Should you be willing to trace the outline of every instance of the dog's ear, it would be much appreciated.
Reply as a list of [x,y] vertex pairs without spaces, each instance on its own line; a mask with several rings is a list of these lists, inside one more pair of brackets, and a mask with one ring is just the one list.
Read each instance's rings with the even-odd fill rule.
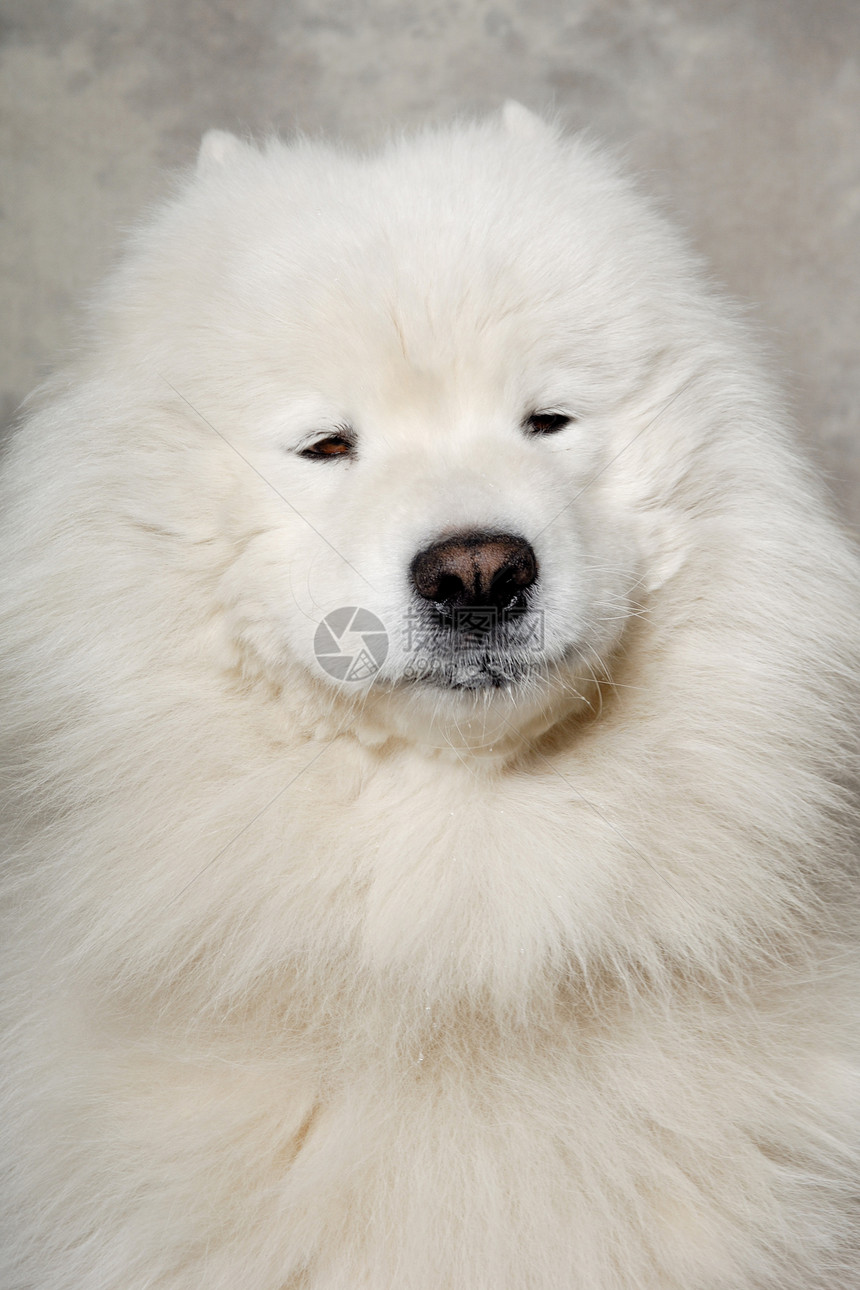
[[226,131],[213,129],[206,132],[201,141],[196,164],[197,173],[202,174],[228,163],[246,151],[246,145],[234,135]]
[[558,136],[558,131],[554,126],[515,100],[507,100],[502,109],[502,118],[504,126],[511,136],[525,140],[539,140],[554,141]]

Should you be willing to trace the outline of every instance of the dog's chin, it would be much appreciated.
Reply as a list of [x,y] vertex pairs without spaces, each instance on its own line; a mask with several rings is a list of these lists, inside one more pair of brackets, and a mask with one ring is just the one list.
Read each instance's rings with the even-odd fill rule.
[[415,663],[383,668],[363,694],[356,708],[357,724],[396,735],[427,750],[446,751],[468,750],[501,755],[536,737],[577,708],[590,708],[590,698],[580,692],[562,659],[536,652],[525,657],[496,652],[475,657],[453,657],[440,653],[422,661],[420,668]]
[[468,657],[440,655],[427,661],[418,668],[407,669],[398,683],[402,685],[424,687],[443,692],[486,694],[496,691],[505,691],[512,695],[529,684],[539,681],[544,670],[531,659],[527,661],[500,653]]

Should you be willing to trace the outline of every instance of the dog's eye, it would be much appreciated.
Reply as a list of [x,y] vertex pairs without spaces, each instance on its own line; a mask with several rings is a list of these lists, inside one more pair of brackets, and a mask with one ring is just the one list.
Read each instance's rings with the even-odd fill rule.
[[355,445],[353,440],[349,435],[342,433],[334,433],[319,440],[300,451],[299,455],[304,458],[312,460],[322,460],[336,457],[353,456],[355,451]]
[[553,412],[536,412],[525,419],[524,428],[532,435],[550,435],[558,432],[573,422],[575,418],[568,414]]

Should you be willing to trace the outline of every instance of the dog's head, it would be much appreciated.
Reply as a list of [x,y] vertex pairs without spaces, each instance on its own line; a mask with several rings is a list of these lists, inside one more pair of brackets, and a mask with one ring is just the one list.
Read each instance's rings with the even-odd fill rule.
[[[500,121],[417,137],[363,160],[310,144],[271,145],[262,152],[220,133],[204,139],[197,176],[145,242],[144,263],[158,263],[142,304],[139,267],[132,335],[146,329],[164,381],[209,460],[199,479],[222,472],[210,518],[228,544],[217,592],[231,639],[273,675],[299,662],[309,678],[385,721],[463,729],[480,716],[489,738],[590,701],[592,685],[610,665],[645,594],[662,576],[654,551],[643,550],[641,516],[667,461],[643,433],[673,386],[668,355],[680,323],[660,265],[678,255],[670,236],[599,154],[581,142],[562,142],[551,128],[514,105]],[[129,306],[116,304],[120,332]]]

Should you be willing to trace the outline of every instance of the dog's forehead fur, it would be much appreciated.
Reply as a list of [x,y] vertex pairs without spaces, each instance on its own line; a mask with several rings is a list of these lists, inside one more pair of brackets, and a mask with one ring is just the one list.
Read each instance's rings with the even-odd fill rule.
[[[320,381],[343,378],[346,367],[359,378],[386,361],[409,370],[412,385],[434,372],[451,382],[460,368],[468,371],[470,387],[486,371],[489,388],[502,389],[517,371],[542,373],[560,365],[576,372],[585,402],[615,380],[623,387],[653,357],[657,333],[665,345],[674,303],[665,283],[684,271],[684,257],[638,195],[606,159],[581,140],[559,142],[548,128],[527,138],[494,121],[462,131],[436,132],[358,158],[318,144],[270,142],[261,149],[217,136],[201,150],[201,165],[155,224],[145,231],[114,299],[124,309],[155,294],[161,313],[167,296],[193,336],[206,329],[206,307],[220,314],[225,367],[241,367],[249,352],[289,382],[291,368],[306,381],[318,368]],[[206,335],[207,357],[220,344],[217,336]],[[139,309],[134,319],[135,335],[141,338]]]

